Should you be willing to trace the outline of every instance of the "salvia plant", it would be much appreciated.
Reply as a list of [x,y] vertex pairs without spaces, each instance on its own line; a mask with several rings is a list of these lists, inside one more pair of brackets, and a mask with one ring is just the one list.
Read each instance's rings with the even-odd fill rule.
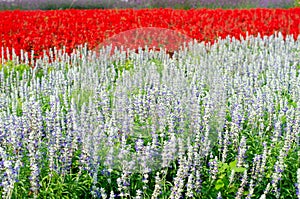
[[19,58],[13,54],[13,60],[2,58],[0,74],[0,198],[172,198],[300,198],[300,141],[299,137],[300,125],[300,55],[300,37],[295,41],[291,35],[284,38],[280,33],[272,36],[220,39],[213,44],[191,42],[174,53],[172,58],[168,57],[164,51],[150,51],[139,49],[138,53],[115,50],[114,55],[110,53],[110,47],[100,49],[98,53],[88,50],[84,45],[69,55],[62,50],[53,49],[41,59],[34,60],[34,67],[28,66],[31,59],[25,52]]

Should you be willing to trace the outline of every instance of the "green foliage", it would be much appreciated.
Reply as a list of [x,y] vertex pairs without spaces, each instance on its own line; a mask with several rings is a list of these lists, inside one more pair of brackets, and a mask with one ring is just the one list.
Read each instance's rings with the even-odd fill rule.
[[[300,76],[299,75],[300,69],[300,64],[296,66],[296,77]],[[299,58],[300,58],[300,57],[299,56]]]
[[47,175],[42,179],[40,183],[41,185],[39,193],[39,197],[42,198],[76,198],[80,199],[81,198],[89,198],[91,197],[89,191],[92,184],[92,178],[85,172],[82,174],[69,174],[63,177],[60,175],[54,172],[52,172],[52,176]]
[[233,189],[238,187],[238,185],[230,185],[229,183],[229,179],[231,172],[231,171],[235,171],[237,173],[242,173],[247,169],[245,168],[236,166],[237,162],[237,160],[235,160],[229,163],[230,164],[219,162],[218,165],[218,176],[215,184],[215,188],[217,191],[221,191],[225,192],[229,190],[231,191],[227,193],[236,193],[237,189]]
[[31,67],[28,65],[24,64],[20,64],[16,65],[13,61],[9,61],[4,64],[5,65],[0,65],[0,71],[3,71],[4,73],[4,77],[5,79],[12,75],[12,79],[13,78],[15,79],[18,75],[20,81],[21,79],[22,81],[22,77],[24,73],[28,73],[30,71]]
[[94,91],[92,89],[88,88],[82,88],[78,89],[74,89],[71,94],[70,97],[70,102],[72,98],[74,99],[76,104],[78,108],[78,109],[82,109],[81,108],[83,104],[88,105],[90,98],[91,97],[94,95]]
[[114,78],[114,82],[115,84],[116,80],[122,76],[123,71],[132,71],[132,70],[134,67],[133,61],[129,59],[128,59],[124,62],[126,63],[122,63],[115,61],[113,63],[114,69],[116,73],[115,77]]

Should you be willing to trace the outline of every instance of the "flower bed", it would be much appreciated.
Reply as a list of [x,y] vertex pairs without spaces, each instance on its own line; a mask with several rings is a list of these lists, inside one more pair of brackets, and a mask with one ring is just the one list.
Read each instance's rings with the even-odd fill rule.
[[164,28],[176,31],[187,36],[201,41],[212,42],[220,37],[233,36],[238,39],[246,34],[253,35],[261,34],[261,36],[274,34],[276,32],[281,32],[284,36],[288,34],[291,35],[296,39],[300,31],[300,17],[299,19],[300,8],[295,8],[291,9],[262,9],[240,10],[210,10],[206,9],[192,10],[152,9],[136,10],[129,9],[119,10],[85,10],[43,11],[4,11],[0,12],[0,44],[4,49],[5,58],[7,46],[11,51],[14,47],[16,55],[20,55],[20,49],[22,49],[30,54],[33,49],[36,57],[43,55],[43,51],[53,47],[61,48],[66,45],[66,52],[70,53],[74,49],[81,44],[88,43],[89,49],[93,49],[109,38],[115,35],[132,29],[149,27]]
[[221,40],[211,46],[206,46],[202,43],[190,44],[188,49],[176,52],[171,60],[162,52],[147,51],[140,54],[132,52],[127,59],[124,58],[125,52],[116,53],[114,59],[110,59],[108,53],[102,50],[98,58],[85,48],[81,49],[70,55],[54,51],[56,60],[48,64],[49,56],[37,61],[39,67],[32,69],[27,65],[8,62],[0,67],[0,177],[1,185],[0,192],[3,198],[48,197],[111,198],[180,198],[230,198],[299,197],[299,163],[299,123],[300,119],[299,104],[300,41],[288,36],[284,41],[281,33],[278,36],[259,38],[251,36],[241,41],[233,39]]
[[[0,45],[3,49],[0,64],[0,198],[183,198],[300,198],[300,101],[300,64],[299,9],[210,10],[134,10],[118,10],[14,11],[0,12]],[[151,45],[164,43],[165,47],[172,47],[172,52],[157,51],[141,45],[149,42],[142,37],[148,37]],[[110,43],[135,48],[131,51],[112,50],[106,45]],[[184,48],[178,44],[187,41]],[[88,42],[87,46],[75,47]],[[15,48],[15,54],[10,52],[11,48]],[[160,33],[168,36],[160,38]]]

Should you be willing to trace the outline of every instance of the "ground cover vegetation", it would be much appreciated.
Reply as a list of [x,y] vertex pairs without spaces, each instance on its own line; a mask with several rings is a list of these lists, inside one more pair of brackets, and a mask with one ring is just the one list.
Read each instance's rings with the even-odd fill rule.
[[[300,63],[299,8],[283,9],[260,9],[246,10],[185,10],[159,9],[29,11],[0,11],[0,43],[1,48],[0,73],[0,198],[192,198],[262,198],[300,198],[300,108]],[[164,39],[168,42],[161,49],[135,45],[145,43],[145,39],[130,37],[122,32],[138,29],[149,31],[149,27],[164,28],[186,35],[187,43],[180,47],[172,40]],[[106,47],[101,45],[117,34],[117,44]],[[113,48],[121,44],[132,49],[123,50]],[[151,41],[158,48],[159,43]],[[163,32],[159,29],[153,33]]]

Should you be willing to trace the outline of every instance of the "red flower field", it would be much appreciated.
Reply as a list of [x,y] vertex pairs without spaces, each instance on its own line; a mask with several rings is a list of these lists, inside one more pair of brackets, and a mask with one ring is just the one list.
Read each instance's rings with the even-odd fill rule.
[[293,34],[295,38],[298,37],[300,30],[300,8],[284,9],[261,9],[242,10],[223,10],[219,9],[215,10],[204,9],[190,10],[156,9],[151,9],[135,10],[131,9],[117,10],[71,10],[39,11],[0,11],[0,46],[6,48],[10,49],[14,48],[17,55],[20,55],[20,49],[29,52],[34,49],[35,56],[39,56],[43,54],[43,50],[55,47],[60,48],[66,45],[66,51],[71,52],[77,45],[87,43],[90,50],[96,47],[108,38],[125,31],[138,28],[149,27],[166,28],[171,30],[175,30],[187,36],[201,41],[212,42],[219,37],[224,38],[229,35],[238,38],[242,35],[245,36],[247,32],[252,35],[262,34],[261,36],[274,34],[276,32],[281,32],[284,36],[288,34]]

